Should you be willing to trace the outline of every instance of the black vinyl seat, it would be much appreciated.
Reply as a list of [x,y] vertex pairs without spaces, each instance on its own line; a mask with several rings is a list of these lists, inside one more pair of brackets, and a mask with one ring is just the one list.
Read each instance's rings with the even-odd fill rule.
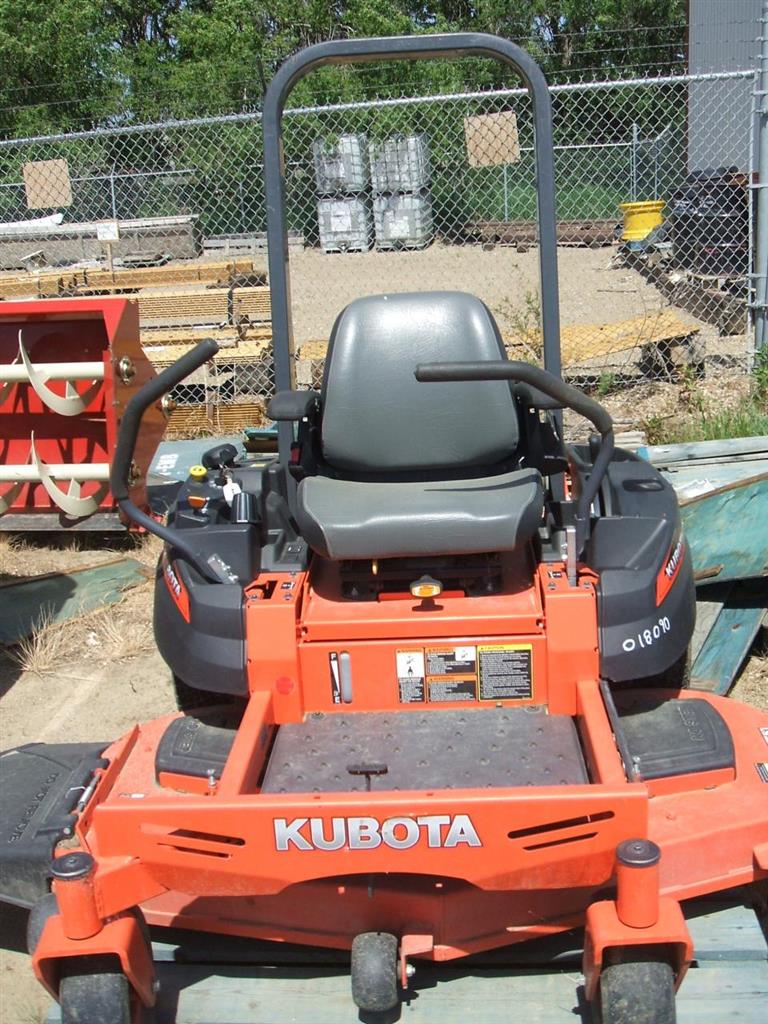
[[354,301],[340,314],[331,334],[321,398],[319,473],[304,478],[298,486],[296,519],[305,538],[316,552],[332,559],[380,558],[513,550],[531,537],[542,519],[543,482],[537,469],[521,468],[517,410],[509,382],[419,383],[413,373],[418,362],[494,360],[507,358],[495,321],[486,306],[475,297],[453,291],[374,296]]

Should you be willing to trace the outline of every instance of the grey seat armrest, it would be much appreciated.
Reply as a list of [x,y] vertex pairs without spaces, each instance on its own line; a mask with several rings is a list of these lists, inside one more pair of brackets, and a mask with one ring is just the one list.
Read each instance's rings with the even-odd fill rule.
[[303,419],[312,418],[316,415],[320,407],[320,396],[318,392],[312,390],[300,391],[287,390],[276,393],[270,401],[267,410],[268,416],[275,421],[299,421]]

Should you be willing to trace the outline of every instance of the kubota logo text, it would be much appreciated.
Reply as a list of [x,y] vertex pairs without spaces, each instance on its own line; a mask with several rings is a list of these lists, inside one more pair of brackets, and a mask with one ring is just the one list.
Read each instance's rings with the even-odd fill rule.
[[395,816],[381,822],[371,817],[334,817],[330,819],[301,817],[290,820],[279,818],[274,820],[275,845],[278,851],[298,850],[303,851],[319,850],[333,851],[345,848],[352,850],[374,849],[382,845],[399,850],[411,848],[424,839],[430,848],[450,848],[462,845],[477,847],[482,845],[475,828],[468,815],[438,815],[412,817]]

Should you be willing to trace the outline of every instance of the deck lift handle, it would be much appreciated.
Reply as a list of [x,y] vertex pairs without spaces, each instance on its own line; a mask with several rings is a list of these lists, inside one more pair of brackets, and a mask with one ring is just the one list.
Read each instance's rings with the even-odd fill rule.
[[576,513],[576,540],[577,552],[581,552],[587,537],[591,504],[599,490],[614,451],[614,436],[612,419],[607,411],[596,401],[547,371],[522,361],[491,361],[431,363],[419,364],[414,373],[419,382],[446,382],[496,380],[508,380],[526,384],[552,399],[558,408],[570,408],[590,421],[600,434],[601,443],[590,473],[577,500]]
[[133,522],[162,539],[178,556],[192,565],[204,578],[216,583],[231,582],[230,576],[221,570],[217,561],[207,561],[188,544],[180,532],[162,525],[135,505],[129,498],[130,482],[134,452],[141,420],[147,409],[196,370],[206,364],[219,350],[219,344],[208,337],[141,387],[128,402],[120,424],[110,475],[110,487],[121,511]]
[[[272,78],[264,99],[263,116],[265,192],[267,211],[268,261],[271,302],[276,391],[291,390],[293,386],[293,346],[285,189],[285,159],[282,130],[282,115],[286,99],[298,81],[315,69],[330,64],[356,64],[384,60],[417,60],[466,57],[485,57],[495,59],[511,68],[521,76],[531,96],[534,115],[543,352],[545,369],[558,378],[561,372],[554,171],[551,104],[547,82],[541,69],[523,49],[508,40],[484,33],[463,32],[459,33],[327,41],[310,46],[286,60]],[[283,465],[289,464],[293,427],[285,421],[278,426],[280,459]]]

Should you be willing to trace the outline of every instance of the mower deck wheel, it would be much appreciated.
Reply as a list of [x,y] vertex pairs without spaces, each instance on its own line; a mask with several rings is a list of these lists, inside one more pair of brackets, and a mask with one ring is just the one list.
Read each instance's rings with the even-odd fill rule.
[[114,957],[75,957],[63,963],[59,989],[59,997],[62,1024],[132,1024],[131,990],[127,979],[120,969]]
[[599,1017],[602,1024],[676,1024],[674,971],[668,963],[655,961],[631,961],[613,964],[604,968],[600,976]]
[[375,1013],[389,1010],[398,1004],[397,972],[398,960],[398,939],[390,933],[368,932],[356,936],[353,941],[351,952],[351,982],[353,1001],[363,1012]]

